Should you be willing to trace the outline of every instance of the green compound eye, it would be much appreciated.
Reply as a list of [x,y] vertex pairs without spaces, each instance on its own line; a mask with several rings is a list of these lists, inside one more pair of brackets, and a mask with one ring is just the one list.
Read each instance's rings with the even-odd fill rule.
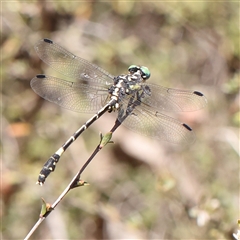
[[142,73],[142,78],[146,80],[150,77],[151,74],[148,68],[144,66],[141,66],[140,69]]

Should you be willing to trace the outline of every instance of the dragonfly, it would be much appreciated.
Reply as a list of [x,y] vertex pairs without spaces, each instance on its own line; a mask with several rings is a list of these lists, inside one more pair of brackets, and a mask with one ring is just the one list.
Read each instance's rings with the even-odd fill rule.
[[127,127],[131,130],[155,139],[180,144],[189,144],[193,142],[195,138],[193,131],[188,125],[162,113],[163,112],[176,112],[193,111],[201,109],[205,107],[207,103],[205,96],[199,91],[184,90],[169,88],[147,82],[151,75],[149,70],[146,66],[131,65],[128,69],[128,73],[114,76],[96,65],[71,53],[56,43],[49,39],[42,39],[35,45],[35,49],[41,60],[60,73],[72,80],[65,80],[43,74],[39,74],[31,80],[30,84],[33,90],[41,97],[62,107],[73,111],[85,113],[96,113],[87,121],[46,161],[39,175],[37,184],[43,185],[49,174],[55,170],[56,165],[63,154],[74,141],[92,124],[102,116],[105,112],[117,112],[117,121]]

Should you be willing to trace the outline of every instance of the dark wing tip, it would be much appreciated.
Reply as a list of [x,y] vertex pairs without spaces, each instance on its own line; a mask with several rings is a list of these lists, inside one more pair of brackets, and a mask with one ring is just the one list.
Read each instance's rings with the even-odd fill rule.
[[193,93],[199,96],[204,96],[201,92],[195,91]]
[[50,44],[53,44],[53,41],[49,39],[45,38],[44,37],[43,41]]
[[182,124],[187,130],[192,131],[192,129],[186,124],[184,123]]
[[36,74],[36,78],[46,78],[46,75],[42,74],[38,74],[37,76]]

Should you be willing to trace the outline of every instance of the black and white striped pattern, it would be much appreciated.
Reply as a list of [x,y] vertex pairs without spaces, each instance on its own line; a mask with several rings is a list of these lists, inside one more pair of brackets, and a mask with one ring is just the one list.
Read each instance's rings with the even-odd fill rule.
[[39,175],[38,181],[37,184],[42,185],[45,181],[49,174],[54,171],[57,163],[62,155],[66,150],[82,133],[92,124],[106,112],[108,111],[115,105],[116,101],[117,100],[113,99],[101,109],[91,118],[80,127],[55,153],[50,157],[44,165]]

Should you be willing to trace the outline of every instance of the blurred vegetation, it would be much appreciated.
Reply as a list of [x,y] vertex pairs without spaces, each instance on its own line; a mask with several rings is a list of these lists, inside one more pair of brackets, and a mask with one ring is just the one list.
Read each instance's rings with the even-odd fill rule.
[[48,202],[52,202],[56,199],[91,153],[99,141],[99,132],[107,133],[114,123],[114,115],[108,114],[100,119],[77,140],[63,156],[56,169],[50,176],[43,187],[35,185],[40,170],[45,162],[76,129],[88,119],[90,115],[73,113],[63,109],[40,98],[31,90],[29,82],[37,73],[48,73],[57,76],[55,72],[42,63],[34,51],[34,44],[42,38],[50,38],[75,54],[97,64],[113,75],[125,73],[130,64],[146,65],[151,70],[151,82],[169,87],[198,90],[204,93],[208,100],[208,107],[200,111],[181,114],[176,117],[193,127],[196,134],[196,142],[190,146],[184,147],[145,138],[122,127],[113,136],[114,144],[110,144],[104,148],[87,169],[81,177],[92,185],[72,190],[33,235],[34,239],[232,239],[232,233],[236,232],[239,213],[239,118],[239,2],[160,2],[114,1],[110,2],[88,1],[83,2],[73,1],[33,1],[29,2],[17,1],[4,1],[2,5],[2,30],[1,37],[2,75],[2,142],[1,146],[2,168],[1,200],[2,234],[3,239],[23,239],[39,217],[42,197]]

